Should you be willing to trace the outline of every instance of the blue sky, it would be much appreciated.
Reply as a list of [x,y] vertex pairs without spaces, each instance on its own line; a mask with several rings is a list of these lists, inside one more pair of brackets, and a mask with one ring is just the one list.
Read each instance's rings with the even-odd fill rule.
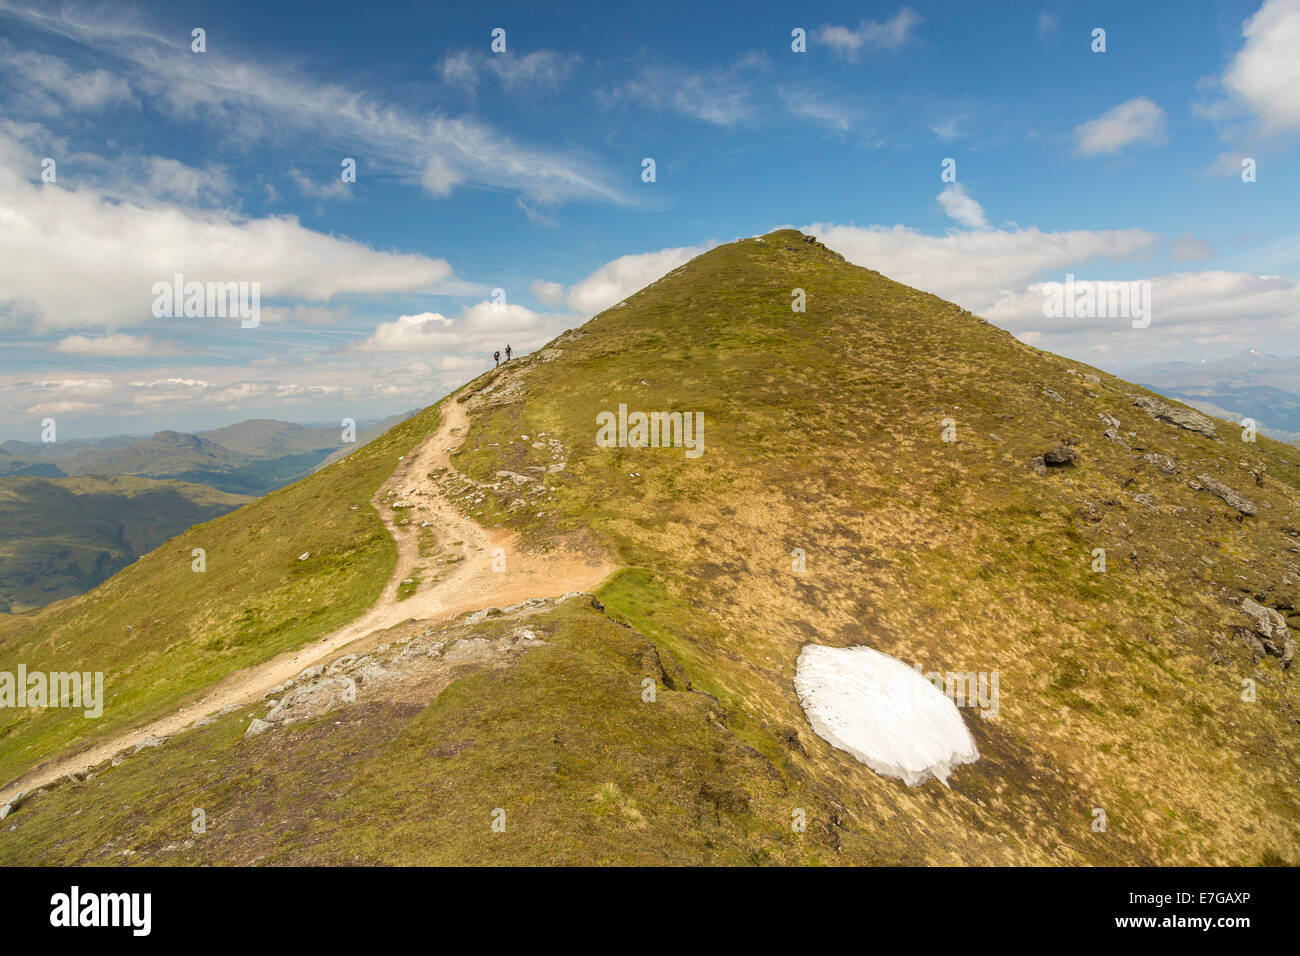
[[[1300,148],[1300,0],[1204,3],[972,4],[393,4],[378,12],[353,4],[23,4],[0,0],[0,430],[0,438],[35,439],[45,416],[58,420],[61,438],[209,427],[255,416],[314,422],[371,418],[426,404],[490,365],[493,348],[533,349],[711,246],[788,224],[815,233],[851,260],[963,304],[1036,345],[1118,372],[1157,360],[1218,358],[1253,347],[1274,354],[1300,354]],[[1087,280],[1152,282],[1152,325],[1139,330],[1118,319],[1046,319],[1043,286],[1069,273]],[[259,282],[263,312],[256,329],[218,318],[154,318],[151,286],[180,272],[188,279]],[[957,183],[940,181],[943,159],[956,159]],[[1257,181],[1242,182],[1241,158],[1256,160]],[[340,180],[342,159],[356,159],[356,182]],[[793,29],[806,30],[806,53],[791,50]],[[490,50],[493,29],[505,29],[505,53]],[[1092,52],[1094,28],[1105,29],[1106,52]],[[642,181],[643,158],[655,159],[656,181]],[[55,160],[55,182],[42,182],[43,159]],[[205,30],[205,51],[192,50],[193,29]]]

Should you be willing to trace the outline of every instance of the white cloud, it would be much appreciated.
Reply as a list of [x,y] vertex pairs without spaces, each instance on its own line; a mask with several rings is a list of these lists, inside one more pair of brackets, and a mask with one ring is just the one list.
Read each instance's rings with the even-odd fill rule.
[[152,356],[181,354],[182,350],[173,344],[159,340],[151,336],[139,336],[122,333],[116,333],[100,336],[74,335],[65,337],[52,346],[52,351],[71,354],[98,355],[148,355]]
[[853,123],[853,116],[849,109],[841,103],[824,97],[807,88],[792,88],[781,87],[778,92],[788,111],[796,116],[802,117],[841,131],[847,131]]
[[542,314],[514,304],[497,307],[492,302],[484,301],[468,307],[455,319],[436,313],[402,316],[391,322],[380,324],[368,338],[352,347],[351,352],[387,352],[442,351],[460,355],[463,359],[474,360],[466,352],[485,357],[509,343],[520,354],[545,343],[560,332],[573,317],[565,314]]
[[[1099,350],[1126,356],[1130,364],[1146,363],[1154,350],[1167,357],[1204,355],[1204,345],[1223,344],[1236,351],[1254,344],[1293,340],[1300,334],[1300,282],[1275,276],[1262,276],[1249,273],[1208,270],[1150,277],[1151,325],[1145,329],[1133,329],[1127,318],[1044,318],[1043,309],[1047,291],[1042,283],[1033,283],[1020,292],[1009,292],[983,313],[986,318],[1035,346],[1070,355]],[[1106,280],[1104,276],[1078,275],[1075,282]]]
[[1208,242],[1188,234],[1184,234],[1175,240],[1172,247],[1171,256],[1174,261],[1202,261],[1212,258],[1215,253],[1214,247]]
[[674,111],[719,126],[732,126],[759,115],[753,92],[754,76],[766,66],[766,60],[761,54],[747,54],[728,66],[701,72],[655,65],[642,67],[635,78],[612,89],[600,92],[597,97],[603,105],[610,106],[627,101],[643,108]]
[[404,315],[392,322],[381,324],[370,337],[356,348],[366,351],[397,351],[416,350],[438,346],[433,333],[445,330],[453,324],[452,320],[439,313],[426,312],[414,315]]
[[1137,142],[1157,144],[1165,141],[1165,113],[1159,106],[1146,97],[1138,97],[1116,106],[1099,117],[1084,123],[1075,129],[1075,139],[1079,151],[1085,155],[1114,154],[1124,147]]
[[425,191],[431,195],[440,198],[444,198],[450,194],[454,186],[463,181],[461,174],[442,156],[436,154],[429,157],[426,163],[421,176],[421,184]]
[[451,85],[473,88],[478,84],[478,71],[473,56],[469,51],[462,50],[448,54],[443,60],[439,69],[443,81]]
[[188,34],[160,34],[112,8],[66,8],[56,13],[30,8],[7,11],[27,26],[71,39],[103,56],[115,57],[132,93],[188,121],[200,118],[239,132],[244,142],[307,135],[315,145],[330,144],[348,150],[364,148],[373,165],[419,179],[431,152],[440,155],[468,181],[519,191],[548,202],[581,198],[626,203],[629,198],[581,156],[521,145],[499,130],[468,116],[450,117],[440,113],[412,113],[351,85],[324,82],[287,66],[242,58],[228,48],[222,50],[219,71],[212,68],[210,57],[190,54]]
[[962,184],[955,183],[948,185],[936,198],[947,216],[964,226],[974,229],[982,229],[988,226],[982,205],[968,194]]
[[486,60],[486,65],[497,77],[505,89],[512,91],[524,90],[529,91],[553,90],[558,88],[573,72],[583,59],[577,54],[565,54],[551,50],[536,50],[520,56],[514,53],[488,54]]
[[955,117],[950,119],[936,123],[930,127],[931,131],[941,140],[946,142],[957,138],[959,134],[957,129],[958,121]]
[[312,232],[292,217],[245,218],[231,212],[189,209],[160,203],[112,202],[96,189],[32,183],[20,177],[15,170],[40,168],[38,158],[0,126],[0,324],[34,320],[39,327],[124,326],[151,320],[152,286],[179,273],[194,281],[259,281],[263,302],[276,297],[322,302],[337,295],[432,291],[452,275],[448,263],[420,255],[375,251],[358,242]]
[[1225,88],[1260,120],[1266,133],[1300,129],[1300,3],[1295,0],[1266,0],[1262,7],[1242,25],[1245,43],[1225,72],[1222,81]]
[[151,196],[176,200],[182,202],[194,203],[202,199],[217,199],[228,195],[231,190],[231,184],[225,171],[216,167],[198,169],[166,157],[153,156],[146,158],[147,170],[147,189]]
[[289,171],[290,177],[303,195],[318,199],[352,199],[353,194],[348,184],[343,181],[338,171],[331,171],[331,175],[322,182],[315,178],[309,176],[296,167],[291,167]]
[[456,51],[445,56],[439,67],[439,73],[445,83],[471,90],[476,89],[482,74],[486,72],[495,76],[505,90],[512,92],[540,92],[557,90],[573,73],[582,62],[581,55],[542,49],[520,55],[513,52],[475,54],[465,50]]
[[540,280],[535,280],[529,286],[530,293],[539,301],[549,306],[556,306],[564,299],[564,287],[559,283]]
[[1059,26],[1059,18],[1055,13],[1045,10],[1039,12],[1036,21],[1036,28],[1039,36],[1045,38],[1055,33]]
[[653,252],[627,255],[614,259],[568,289],[566,295],[567,305],[584,316],[596,315],[712,247],[712,243],[701,246],[669,248]]
[[[1239,350],[1252,344],[1300,341],[1300,282],[1285,277],[1216,270],[1150,276],[1152,320],[1150,328],[1132,329],[1130,319],[1047,319],[1043,313],[1047,281],[1063,282],[1067,271],[1075,273],[1077,282],[1118,280],[1122,277],[1105,271],[1104,261],[1130,261],[1160,248],[1160,236],[1140,229],[1096,231],[1044,232],[1036,228],[979,230],[934,237],[903,227],[815,224],[803,228],[854,263],[874,269],[890,278],[953,301],[1013,333],[1024,342],[1062,354],[1078,356],[1105,354],[1112,363],[1142,364],[1155,349],[1167,357],[1192,358],[1204,356],[1206,344],[1223,344]],[[1183,251],[1204,252],[1187,244]]]
[[918,13],[904,6],[893,18],[884,22],[862,20],[856,30],[847,26],[824,25],[813,34],[817,40],[831,47],[835,53],[849,59],[855,59],[864,47],[894,50],[901,48],[906,42],[915,26],[922,21]]
[[1140,229],[1093,231],[1044,232],[1036,228],[1008,230],[993,229],[954,232],[944,236],[931,236],[903,226],[859,226],[816,223],[802,228],[854,263],[879,271],[890,278],[953,301],[974,312],[982,312],[999,300],[1007,289],[1022,289],[1042,274],[1058,272],[1099,258],[1122,259],[1156,247],[1159,236]]
[[137,105],[125,80],[103,69],[78,71],[58,57],[27,50],[20,51],[0,40],[0,69],[8,74],[7,87],[31,111],[47,115],[58,115],[64,112],[92,112],[116,105]]

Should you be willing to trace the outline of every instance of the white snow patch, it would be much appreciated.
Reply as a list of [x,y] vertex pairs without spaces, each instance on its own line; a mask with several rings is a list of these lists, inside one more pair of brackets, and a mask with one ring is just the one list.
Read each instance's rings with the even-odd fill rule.
[[922,784],[932,775],[947,786],[947,778],[957,765],[978,760],[978,749],[955,704],[920,673],[899,660],[864,646],[837,648],[808,643],[797,660],[795,688],[810,725],[817,734],[837,748],[846,751],[878,773],[902,780],[913,787]]

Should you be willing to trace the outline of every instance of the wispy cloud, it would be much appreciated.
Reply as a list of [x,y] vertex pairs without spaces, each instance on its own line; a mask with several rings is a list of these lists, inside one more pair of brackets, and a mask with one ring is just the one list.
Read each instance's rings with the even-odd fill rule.
[[466,50],[455,51],[446,55],[438,68],[444,82],[467,89],[476,89],[483,75],[494,75],[503,88],[511,92],[550,92],[558,89],[570,78],[583,60],[579,54],[542,49],[520,55],[513,52],[477,54]]
[[1138,97],[1115,107],[1098,117],[1082,124],[1075,129],[1075,139],[1078,150],[1084,155],[1115,154],[1125,147],[1135,143],[1157,144],[1165,142],[1165,112],[1147,97]]
[[908,7],[902,7],[894,17],[884,22],[865,20],[860,21],[857,28],[839,25],[824,25],[814,32],[815,39],[831,48],[833,52],[849,60],[855,60],[862,50],[871,48],[890,50],[900,49],[908,40],[913,30],[921,21],[920,15]]
[[115,333],[101,336],[73,335],[63,338],[52,346],[51,351],[67,354],[108,356],[149,356],[182,354],[183,350],[173,343],[162,341],[152,336]]
[[726,66],[697,72],[683,67],[644,64],[632,79],[597,94],[599,101],[607,107],[628,103],[644,108],[680,113],[715,125],[732,126],[757,116],[754,94],[755,79],[766,67],[766,58],[760,54],[749,54]]
[[[123,76],[132,95],[145,98],[180,119],[206,115],[228,129],[238,129],[246,141],[309,134],[314,144],[331,143],[348,150],[364,148],[374,164],[419,180],[430,154],[441,155],[468,182],[515,190],[549,202],[583,199],[623,203],[629,200],[589,159],[570,153],[523,145],[474,117],[410,112],[362,89],[319,80],[293,68],[242,59],[229,51],[196,54],[174,37],[160,35],[129,15],[103,8],[66,7],[58,12],[9,6],[2,13],[31,27],[67,38],[115,62],[114,76]],[[525,83],[557,71],[556,61],[544,55],[539,59],[526,56],[495,67],[504,82]]]
[[947,216],[962,225],[974,229],[981,229],[988,226],[984,211],[980,203],[970,196],[962,184],[954,183],[949,185],[938,195],[937,200]]

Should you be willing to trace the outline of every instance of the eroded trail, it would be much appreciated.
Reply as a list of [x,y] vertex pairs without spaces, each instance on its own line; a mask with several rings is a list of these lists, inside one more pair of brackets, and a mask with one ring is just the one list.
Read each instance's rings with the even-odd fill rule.
[[[444,403],[439,428],[401,463],[371,500],[397,545],[398,559],[393,573],[376,603],[358,618],[310,644],[229,675],[198,700],[165,717],[111,738],[77,754],[45,761],[0,790],[0,806],[20,792],[36,789],[71,773],[85,771],[154,737],[167,737],[223,709],[251,704],[306,668],[381,642],[383,630],[412,619],[435,622],[484,607],[513,604],[528,598],[555,597],[569,592],[592,590],[615,569],[612,563],[573,552],[527,553],[519,550],[513,532],[492,532],[462,515],[445,497],[430,475],[443,468],[453,471],[450,455],[460,446],[469,428],[466,410],[453,398]],[[437,544],[436,553],[420,554],[422,525],[432,532]],[[415,579],[414,592],[401,601],[398,596],[404,582]]]

